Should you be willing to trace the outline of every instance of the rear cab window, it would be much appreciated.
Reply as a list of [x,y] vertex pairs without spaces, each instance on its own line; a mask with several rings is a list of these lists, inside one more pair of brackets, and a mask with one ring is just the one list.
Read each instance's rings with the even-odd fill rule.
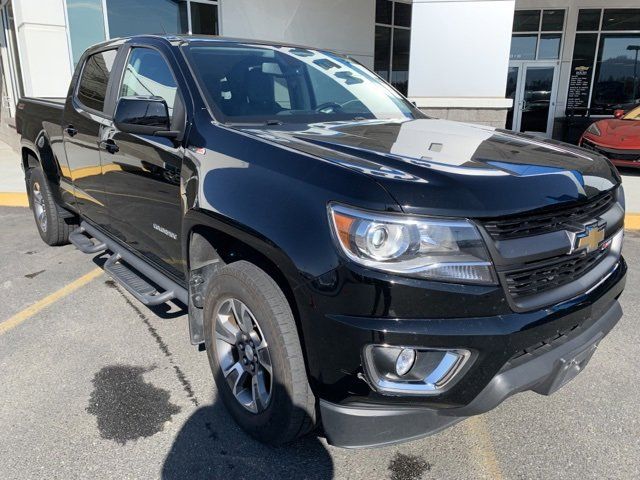
[[109,79],[117,54],[117,49],[110,49],[90,55],[85,62],[79,81],[76,96],[77,100],[86,108],[99,112],[103,112],[106,98]]

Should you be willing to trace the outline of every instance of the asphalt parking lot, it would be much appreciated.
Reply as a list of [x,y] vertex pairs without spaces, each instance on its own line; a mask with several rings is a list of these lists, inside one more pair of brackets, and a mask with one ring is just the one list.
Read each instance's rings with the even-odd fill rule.
[[41,242],[28,209],[0,207],[0,292],[4,301],[0,303],[0,479],[53,478],[207,478],[434,479],[640,478],[640,417],[639,302],[634,293],[640,282],[640,273],[633,267],[640,262],[640,234],[628,233],[624,252],[631,268],[622,301],[626,316],[599,347],[587,370],[551,398],[528,392],[510,399],[493,412],[468,420],[435,436],[402,445],[373,450],[346,450],[330,447],[321,436],[312,436],[286,448],[268,448],[256,443],[236,427],[218,400],[205,355],[189,344],[186,314],[178,307],[151,310],[138,303],[97,268],[101,261],[68,247],[50,248]]

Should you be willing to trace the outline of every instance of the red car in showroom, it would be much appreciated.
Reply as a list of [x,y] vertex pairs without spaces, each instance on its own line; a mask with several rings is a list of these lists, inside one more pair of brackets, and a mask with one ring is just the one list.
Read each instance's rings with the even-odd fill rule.
[[580,139],[580,146],[600,153],[607,157],[617,166],[632,167],[640,167],[640,105],[626,113],[622,110],[615,110],[614,118],[600,120],[590,125]]

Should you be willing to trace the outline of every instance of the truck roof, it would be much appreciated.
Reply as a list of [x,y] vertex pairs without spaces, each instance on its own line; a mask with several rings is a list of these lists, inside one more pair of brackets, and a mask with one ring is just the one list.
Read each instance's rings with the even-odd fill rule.
[[184,43],[189,43],[193,41],[203,41],[215,43],[248,43],[261,45],[278,46],[286,46],[288,47],[329,51],[331,50],[286,42],[278,42],[263,40],[244,38],[220,36],[196,34],[197,35],[179,34],[141,34],[136,35],[111,39],[91,46],[87,50],[102,48],[106,46],[117,46],[127,42],[133,39],[144,39],[144,38],[165,40],[169,43],[181,42]]

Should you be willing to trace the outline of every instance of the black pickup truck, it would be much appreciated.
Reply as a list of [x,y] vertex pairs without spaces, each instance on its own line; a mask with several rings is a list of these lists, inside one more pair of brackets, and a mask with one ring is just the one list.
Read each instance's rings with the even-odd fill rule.
[[179,301],[188,309],[191,343],[205,348],[220,396],[239,425],[258,439],[275,444],[290,441],[322,424],[329,443],[349,447],[385,445],[437,432],[465,418],[488,411],[516,392],[530,390],[547,395],[563,386],[584,368],[601,340],[623,316],[618,298],[623,291],[627,267],[622,256],[624,197],[619,176],[610,162],[592,151],[496,129],[429,118],[371,71],[343,56],[312,48],[234,39],[164,35],[119,39],[90,48],[79,61],[65,102],[28,98],[19,101],[17,119],[27,184],[39,234],[49,246],[71,242],[85,253],[106,256],[105,270],[145,305]]

